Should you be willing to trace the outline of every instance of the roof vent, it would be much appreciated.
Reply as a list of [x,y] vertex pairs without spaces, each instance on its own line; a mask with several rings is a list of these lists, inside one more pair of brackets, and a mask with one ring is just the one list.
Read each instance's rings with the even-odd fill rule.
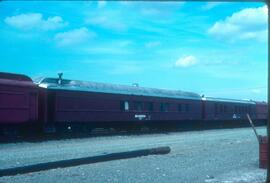
[[62,83],[62,82],[63,78],[62,80],[63,73],[58,73],[58,84],[61,85]]

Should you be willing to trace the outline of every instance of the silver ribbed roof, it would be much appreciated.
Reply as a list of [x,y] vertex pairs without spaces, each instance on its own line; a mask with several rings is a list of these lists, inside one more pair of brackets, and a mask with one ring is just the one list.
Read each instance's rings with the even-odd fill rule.
[[201,96],[197,94],[192,92],[186,92],[178,90],[157,89],[144,87],[132,86],[113,84],[101,83],[84,81],[70,80],[65,80],[67,79],[62,80],[62,84],[58,84],[58,79],[56,78],[39,78],[34,80],[35,83],[44,88],[62,90],[72,90],[81,91],[98,92],[102,93],[123,94],[128,95],[149,96],[160,97],[171,98],[188,99],[201,100]]
[[255,102],[250,100],[245,100],[231,99],[221,98],[209,97],[205,97],[201,99],[204,100],[209,101],[224,102],[236,103],[249,104],[255,104]]

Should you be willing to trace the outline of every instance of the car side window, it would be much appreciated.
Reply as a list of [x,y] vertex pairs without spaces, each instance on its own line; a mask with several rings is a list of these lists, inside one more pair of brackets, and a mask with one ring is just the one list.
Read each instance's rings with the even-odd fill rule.
[[121,110],[124,111],[129,111],[129,102],[127,101],[121,101]]

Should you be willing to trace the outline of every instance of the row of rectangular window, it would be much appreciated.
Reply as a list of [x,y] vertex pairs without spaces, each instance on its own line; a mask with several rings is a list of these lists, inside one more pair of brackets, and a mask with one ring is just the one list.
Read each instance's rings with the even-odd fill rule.
[[[251,106],[234,106],[234,113],[250,113],[251,111]],[[222,104],[215,104],[215,112],[216,114],[221,113],[227,113],[228,111],[228,107],[226,105]]]
[[234,106],[234,112],[237,113],[250,113],[251,111],[251,106]]
[[188,112],[190,109],[190,105],[188,104],[178,104],[178,111],[181,112]]
[[[134,110],[137,111],[143,111],[144,109],[148,111],[152,111],[154,110],[154,106],[153,102],[144,102],[135,101],[134,103],[133,101]],[[186,112],[190,111],[190,105],[188,104],[178,104],[178,108],[177,108],[179,112]],[[160,109],[158,109],[162,112],[169,112],[170,110],[170,104],[168,103],[160,103]],[[129,103],[128,101],[122,101],[121,104],[121,110],[128,111],[130,110]]]
[[222,104],[215,104],[215,114],[222,113],[227,113],[227,106]]

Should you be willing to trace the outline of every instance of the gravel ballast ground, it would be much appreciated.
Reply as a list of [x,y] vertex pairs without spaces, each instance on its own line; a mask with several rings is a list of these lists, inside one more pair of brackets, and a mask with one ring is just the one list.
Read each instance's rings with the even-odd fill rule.
[[[242,128],[238,129],[212,130],[205,131],[183,132],[158,134],[140,135],[101,137],[97,137],[77,139],[57,140],[32,143],[28,142],[3,144],[0,145],[0,159],[1,169],[52,161],[98,155],[110,153],[162,146],[171,146],[171,153],[167,155],[158,155],[142,157],[132,159],[112,161],[68,168],[58,169],[7,177],[0,177],[0,182],[71,182],[93,182],[97,183],[110,182],[169,182],[189,182],[193,183],[208,182],[238,182],[247,182],[257,183],[265,181],[266,171],[258,168],[258,143],[251,128]],[[259,134],[265,135],[266,130],[263,126],[258,129]]]

